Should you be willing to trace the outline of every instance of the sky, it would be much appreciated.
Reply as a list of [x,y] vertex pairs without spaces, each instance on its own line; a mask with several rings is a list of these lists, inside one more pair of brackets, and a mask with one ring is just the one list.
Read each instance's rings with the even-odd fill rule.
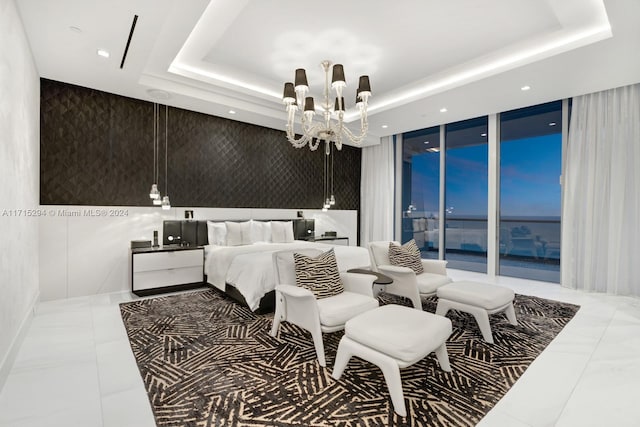
[[[500,211],[502,216],[553,217],[560,217],[561,191],[559,180],[561,169],[561,137],[560,133],[542,136],[502,142],[500,146]],[[446,153],[446,209],[454,216],[486,216],[487,211],[488,159],[488,144],[449,149]],[[439,153],[427,153],[413,157],[412,174],[412,201],[418,211],[433,212],[437,216],[438,208]]]

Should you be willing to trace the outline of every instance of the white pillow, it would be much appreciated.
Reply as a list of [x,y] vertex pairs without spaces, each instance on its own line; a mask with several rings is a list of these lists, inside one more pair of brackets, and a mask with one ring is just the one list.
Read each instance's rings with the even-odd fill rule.
[[272,241],[275,243],[289,243],[294,241],[293,226],[292,221],[271,221],[272,237]]
[[242,236],[241,227],[240,223],[230,222],[225,222],[227,230],[227,246],[237,246],[242,245]]
[[251,243],[262,242],[271,242],[271,226],[270,222],[255,221],[251,220]]
[[251,221],[241,222],[241,223],[225,221],[227,232],[227,245],[232,246],[247,245],[252,243],[251,238]]
[[271,222],[264,222],[263,225],[263,241],[266,242],[271,242],[272,240],[272,233]]
[[227,229],[225,223],[219,222],[207,221],[208,237],[208,241],[210,245],[214,245],[225,246],[227,238]]

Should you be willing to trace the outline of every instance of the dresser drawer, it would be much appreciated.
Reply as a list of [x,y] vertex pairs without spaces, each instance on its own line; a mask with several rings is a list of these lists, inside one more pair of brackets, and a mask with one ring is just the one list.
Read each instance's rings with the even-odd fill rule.
[[199,283],[203,282],[203,270],[201,265],[196,267],[186,267],[173,269],[133,272],[133,291],[143,290],[192,283]]
[[161,252],[141,253],[133,255],[133,273],[141,272],[189,267],[199,267],[202,271],[203,261],[203,249],[197,249],[195,250],[184,250]]

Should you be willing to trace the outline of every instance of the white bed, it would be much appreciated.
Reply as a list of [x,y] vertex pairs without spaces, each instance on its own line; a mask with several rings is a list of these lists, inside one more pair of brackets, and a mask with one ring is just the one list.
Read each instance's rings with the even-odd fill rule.
[[283,250],[291,250],[307,248],[315,248],[326,250],[333,247],[335,251],[339,270],[344,271],[353,268],[369,268],[370,262],[368,251],[362,247],[334,245],[302,241],[295,241],[291,243],[259,243],[237,246],[225,246],[209,245],[205,247],[205,272],[209,283],[222,291],[226,291],[226,284],[232,285],[241,293],[250,309],[255,311],[258,307],[262,297],[275,288],[275,279],[272,261],[273,252]]

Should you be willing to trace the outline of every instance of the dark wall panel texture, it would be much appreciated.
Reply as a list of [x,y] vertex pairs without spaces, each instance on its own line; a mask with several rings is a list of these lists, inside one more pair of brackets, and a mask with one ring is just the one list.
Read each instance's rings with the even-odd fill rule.
[[[323,150],[295,149],[287,140],[284,132],[200,113],[169,107],[167,120],[168,172],[165,176],[165,105],[160,105],[159,189],[163,196],[167,189],[173,207],[280,208],[320,209],[323,201],[324,181]],[[40,201],[44,205],[150,206],[149,191],[154,178],[153,103],[41,78],[41,140]],[[360,209],[360,149],[344,146],[334,158],[334,192],[337,202],[334,209]]]

